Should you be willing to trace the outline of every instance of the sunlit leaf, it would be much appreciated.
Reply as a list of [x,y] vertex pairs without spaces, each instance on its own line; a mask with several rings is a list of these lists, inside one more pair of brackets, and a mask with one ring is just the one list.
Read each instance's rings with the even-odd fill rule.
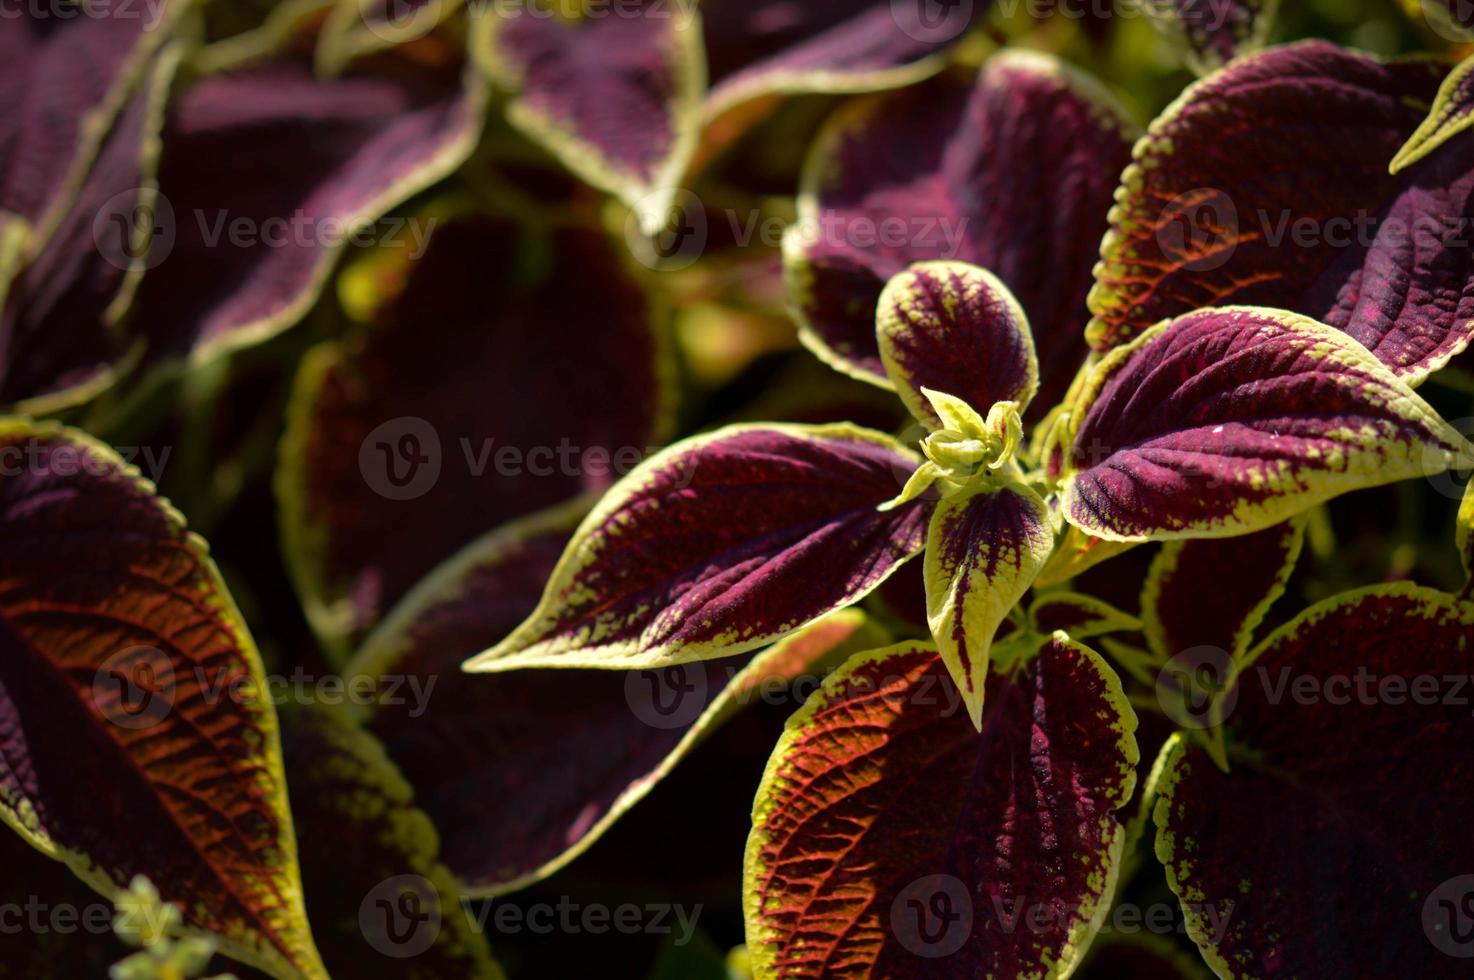
[[1122,181],[1091,300],[1090,342],[1101,351],[1119,345],[1165,319],[1211,306],[1252,305],[1292,310],[1344,330],[1412,384],[1441,367],[1474,338],[1474,255],[1465,238],[1474,210],[1474,139],[1451,141],[1442,151],[1394,176],[1388,169],[1394,157],[1423,119],[1446,69],[1432,58],[1384,63],[1321,41],[1307,41],[1245,57],[1192,87],[1151,126]]
[[1300,316],[1274,310],[1229,308],[1201,311],[1160,326],[1106,358],[1093,372],[1069,453],[1073,469],[1061,503],[1065,518],[1090,533],[1108,539],[1135,540],[1229,536],[1266,528],[1343,492],[1442,472],[1473,458],[1474,449],[1405,383],[1346,334]]
[[612,489],[576,533],[534,613],[511,636],[467,664],[469,669],[494,671],[532,667],[655,668],[744,653],[771,643],[831,612],[859,601],[922,549],[930,506],[922,500],[883,512],[879,506],[895,496],[919,460],[889,436],[851,426],[734,426],[684,441],[650,459]]
[[912,643],[855,657],[795,714],[772,757],[756,802],[744,873],[748,947],[758,976],[811,977],[850,975],[886,977],[1067,976],[1078,964],[1103,920],[1115,883],[1124,831],[1115,813],[1130,797],[1135,781],[1136,719],[1116,678],[1094,652],[1059,639],[1009,675],[991,675],[981,734],[974,728],[933,646]]

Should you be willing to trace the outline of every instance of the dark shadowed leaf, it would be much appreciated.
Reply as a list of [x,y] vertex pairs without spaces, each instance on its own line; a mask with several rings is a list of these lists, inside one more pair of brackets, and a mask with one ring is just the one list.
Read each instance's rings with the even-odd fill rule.
[[1347,491],[1442,472],[1474,457],[1474,448],[1384,365],[1342,332],[1285,311],[1232,308],[1202,311],[1156,327],[1100,362],[1089,379],[1069,453],[1075,472],[1065,488],[1062,507],[1065,518],[1093,535],[1121,540],[1228,536],[1263,529]]
[[38,244],[49,238],[91,166],[98,147],[138,79],[147,71],[148,59],[168,39],[187,1],[164,0],[134,5],[109,4],[83,15],[67,4],[10,4],[5,11],[6,30],[0,33],[0,90],[4,100],[0,123],[0,210],[20,215],[35,229]]
[[1297,518],[1256,533],[1232,538],[1169,541],[1154,559],[1143,588],[1141,606],[1148,645],[1158,658],[1164,661],[1195,648],[1213,647],[1239,657],[1246,652],[1257,628],[1274,602],[1280,598],[1299,558],[1304,538],[1305,519]]
[[922,500],[881,512],[920,462],[915,455],[884,434],[842,424],[825,426],[775,425],[734,426],[681,442],[646,462],[610,491],[577,532],[532,616],[507,639],[467,664],[469,669],[495,671],[532,667],[657,668],[744,653],[771,643],[835,610],[855,604],[922,549],[931,506]]
[[1173,942],[1172,938],[1146,931],[1132,932],[1124,930],[1101,936],[1093,946],[1078,975],[1083,980],[1211,980],[1212,975],[1199,957]]
[[853,658],[793,717],[768,766],[756,803],[744,874],[748,944],[759,975],[791,977],[866,976],[888,977],[1066,976],[1077,966],[1101,922],[1113,891],[1124,832],[1115,812],[1129,800],[1135,781],[1136,720],[1114,675],[1093,652],[1059,639],[1007,676],[991,676],[982,732],[973,728],[933,646],[910,643]]
[[68,429],[11,421],[0,427],[0,450],[8,462],[0,484],[0,630],[0,818],[41,851],[65,862],[88,883],[108,897],[139,873],[153,880],[165,899],[182,904],[186,927],[216,934],[225,953],[284,977],[325,976],[307,930],[275,717],[259,656],[201,541],[188,533],[179,516],[108,448]]
[[1037,54],[1010,51],[990,59],[973,86],[950,74],[897,93],[860,99],[840,111],[817,141],[806,166],[799,221],[784,242],[790,294],[805,342],[837,369],[888,387],[876,342],[875,319],[878,298],[887,281],[916,261],[945,259],[987,267],[1016,295],[1034,331],[1043,389],[1036,406],[1040,415],[1063,396],[1086,352],[1080,336],[1088,290],[1117,175],[1128,160],[1133,127],[1100,84],[1056,60]]
[[296,323],[312,306],[347,243],[383,242],[398,226],[379,221],[384,212],[454,170],[469,154],[480,130],[485,94],[478,72],[454,66],[430,69],[387,57],[373,70],[356,70],[330,80],[318,79],[306,57],[288,55],[248,62],[202,78],[178,98],[165,127],[158,213],[151,215],[155,236],[137,302],[136,324],[149,343],[151,359],[188,358],[197,363],[234,348],[258,342]]
[[781,681],[820,674],[822,664],[885,640],[857,609],[838,613],[759,654],[718,664],[688,664],[661,671],[529,670],[487,675],[461,673],[460,662],[503,639],[532,609],[587,504],[567,507],[510,526],[471,546],[427,579],[373,635],[345,673],[372,681],[381,695],[366,723],[414,784],[418,803],[431,815],[443,838],[445,859],[469,891],[484,895],[514,890],[546,876],[582,853],[649,791],[709,733],[737,710],[770,694]]
[[277,485],[287,549],[301,593],[320,636],[336,644],[363,634],[426,573],[473,538],[511,520],[586,492],[604,490],[636,465],[665,434],[671,368],[662,315],[625,270],[609,241],[598,232],[566,227],[543,235],[508,221],[478,214],[440,222],[420,259],[386,249],[392,265],[380,277],[403,285],[375,314],[372,327],[347,342],[331,343],[309,354],[300,371],[282,454]]
[[375,740],[342,711],[299,710],[284,719],[284,751],[292,789],[293,813],[302,852],[302,872],[310,919],[327,967],[335,977],[376,977],[430,980],[453,977],[469,980],[499,980],[504,975],[491,957],[486,938],[461,905],[460,890],[451,872],[440,862],[440,840],[430,818],[415,805],[414,791]]
[[1474,211],[1474,139],[1461,139],[1395,177],[1388,166],[1428,111],[1445,68],[1429,58],[1387,64],[1314,40],[1248,56],[1191,88],[1150,127],[1121,186],[1091,300],[1091,342],[1104,351],[1162,321],[1203,307],[1245,304],[1293,310],[1344,330],[1413,384],[1443,365],[1474,337],[1474,256],[1463,238]]
[[165,105],[180,53],[171,47],[158,57],[131,92],[70,203],[59,216],[54,231],[25,264],[6,295],[0,318],[0,404],[18,404],[26,411],[42,415],[83,399],[106,386],[130,351],[117,326],[147,261],[151,240],[137,217],[154,209],[157,190],[155,175]]
[[1474,607],[1433,591],[1402,584],[1342,595],[1312,608],[1257,648],[1238,677],[1237,698],[1226,725],[1229,771],[1223,771],[1194,743],[1178,736],[1164,750],[1156,783],[1157,852],[1183,905],[1190,933],[1219,976],[1461,976],[1471,950],[1467,928],[1474,850],[1466,827],[1471,798],[1466,748],[1474,734],[1468,699]]
[[[62,863],[48,858],[13,833],[0,833],[0,860],[7,871],[0,889],[0,903],[12,910],[6,928],[0,931],[0,977],[4,980],[31,980],[35,978],[104,977],[109,966],[132,952],[112,934],[113,903],[87,886]],[[58,925],[72,926],[63,931]]]
[[1028,617],[1031,630],[1040,636],[1047,637],[1058,631],[1065,631],[1073,640],[1081,640],[1113,632],[1131,632],[1141,629],[1142,623],[1134,617],[1093,596],[1069,592],[1047,592],[1037,597],[1029,608]]

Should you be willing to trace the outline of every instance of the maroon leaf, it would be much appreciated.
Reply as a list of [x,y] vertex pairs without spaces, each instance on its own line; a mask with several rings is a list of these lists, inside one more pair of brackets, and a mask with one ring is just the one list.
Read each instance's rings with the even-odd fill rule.
[[0,319],[0,404],[20,404],[25,411],[40,414],[58,410],[107,386],[129,349],[117,330],[124,309],[148,257],[150,242],[134,219],[155,207],[158,136],[179,53],[171,48],[150,65],[150,74],[139,82],[100,147],[85,180],[60,218],[54,232],[22,268],[6,296]]
[[589,491],[602,491],[631,469],[664,437],[670,398],[667,381],[671,368],[663,321],[601,233],[577,228],[560,229],[544,240],[536,231],[481,213],[446,220],[422,215],[414,220],[434,229],[422,257],[412,260],[401,250],[387,249],[388,270],[366,269],[403,286],[373,312],[373,328],[310,353],[300,371],[283,446],[278,491],[288,552],[301,594],[321,636],[333,643],[360,637],[425,574],[471,539],[513,519]]
[[971,725],[934,647],[911,643],[853,658],[793,717],[769,764],[756,804],[744,875],[748,944],[759,976],[998,977],[1067,975],[1076,967],[1100,925],[1112,894],[1124,833],[1115,812],[1129,800],[1135,780],[1136,720],[1115,677],[1094,653],[1057,639],[1026,666],[990,680],[982,734]]
[[383,242],[399,225],[376,223],[385,211],[454,170],[471,151],[479,132],[485,89],[475,70],[426,70],[395,59],[327,81],[317,79],[307,58],[282,56],[238,66],[203,78],[179,98],[166,125],[159,212],[152,216],[155,239],[138,299],[136,322],[149,341],[154,358],[187,357],[199,362],[228,349],[260,341],[294,324],[311,308],[346,243]]
[[944,67],[943,51],[963,37],[989,2],[940,3],[875,0],[706,0],[701,7],[711,82],[707,114],[715,114],[738,103],[772,93],[833,92],[866,92],[912,84]]
[[771,643],[830,613],[859,601],[922,549],[931,506],[919,501],[882,512],[919,461],[891,437],[852,426],[734,426],[682,442],[652,458],[614,487],[578,531],[532,616],[507,639],[468,663],[468,669],[495,671],[530,667],[655,668],[743,653]]
[[1474,855],[1467,829],[1472,783],[1462,772],[1473,728],[1468,699],[1474,608],[1439,593],[1402,584],[1343,595],[1314,607],[1264,642],[1239,674],[1227,723],[1228,772],[1220,770],[1196,744],[1178,737],[1163,750],[1156,790],[1157,852],[1184,907],[1190,933],[1219,976],[1457,977],[1470,953],[1467,912]]
[[145,73],[149,58],[171,34],[175,22],[188,3],[177,0],[130,5],[110,4],[83,13],[65,4],[12,4],[5,10],[6,30],[0,33],[0,89],[5,107],[0,113],[0,209],[23,217],[37,232],[37,244],[47,240],[91,166],[98,147],[137,80]]
[[784,243],[790,290],[805,342],[838,369],[882,385],[887,384],[875,337],[876,304],[886,281],[916,261],[943,259],[961,261],[988,268],[1016,295],[1034,331],[1044,389],[1035,411],[1039,416],[1063,396],[1086,352],[1079,337],[1086,297],[1117,174],[1129,158],[1131,125],[1098,83],[1043,55],[1009,52],[990,59],[970,89],[950,74],[898,93],[861,100],[842,110],[821,136],[806,167],[799,222]]
[[338,710],[300,710],[284,719],[284,751],[292,788],[293,814],[302,848],[302,869],[309,916],[329,970],[337,977],[454,977],[469,980],[501,980],[503,973],[491,957],[486,936],[461,906],[461,892],[449,870],[440,861],[440,847],[435,826],[415,804],[414,791],[374,739]]
[[1319,41],[1286,46],[1245,58],[1193,87],[1158,120],[1134,152],[1135,163],[1125,176],[1090,302],[1092,344],[1108,350],[1163,320],[1203,307],[1242,304],[1294,310],[1344,330],[1413,384],[1444,364],[1474,337],[1474,256],[1461,235],[1474,215],[1474,139],[1456,139],[1434,156],[1394,176],[1388,166],[1431,105],[1444,68],[1428,58],[1383,64]]
[[1113,353],[1094,370],[1081,400],[1084,415],[1075,428],[1070,455],[1076,473],[1068,480],[1061,506],[1066,518],[1093,535],[1122,541],[1234,535],[1263,529],[1346,491],[1442,472],[1474,457],[1474,449],[1393,373],[1342,332],[1283,311],[1233,308],[1202,311],[1152,329],[1134,344]]
[[949,394],[984,412],[998,402],[1015,402],[1021,409],[1029,404],[1038,388],[1038,365],[1030,326],[1012,293],[988,271],[959,262],[928,262],[915,265],[890,280],[880,298],[876,326],[881,359],[901,398],[916,418],[933,429],[945,427],[923,389]]
[[676,186],[692,157],[700,131],[701,102],[705,81],[699,24],[691,4],[669,0],[634,0],[580,17],[551,16],[536,4],[488,12],[487,66],[500,84],[518,94],[507,110],[509,120],[555,153],[566,166],[585,181],[614,193],[635,209],[646,232],[662,230],[668,218]]

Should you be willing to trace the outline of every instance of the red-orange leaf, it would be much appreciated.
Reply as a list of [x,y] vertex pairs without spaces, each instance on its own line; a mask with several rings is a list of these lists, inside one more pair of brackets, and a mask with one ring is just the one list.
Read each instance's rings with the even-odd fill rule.
[[215,933],[226,953],[281,977],[325,976],[306,926],[275,717],[257,651],[202,542],[184,528],[182,519],[108,448],[77,432],[8,419],[0,422],[0,818],[42,852],[68,863],[87,883],[108,896],[138,873],[152,879],[165,899],[181,904],[186,929]]
[[1058,636],[1024,667],[990,676],[981,732],[975,730],[934,646],[912,643],[853,657],[790,721],[759,788],[744,875],[748,938],[759,977],[1065,977],[1077,966],[1102,920],[1115,880],[1125,832],[1114,813],[1132,794],[1137,759],[1136,720],[1117,679],[1096,654]]

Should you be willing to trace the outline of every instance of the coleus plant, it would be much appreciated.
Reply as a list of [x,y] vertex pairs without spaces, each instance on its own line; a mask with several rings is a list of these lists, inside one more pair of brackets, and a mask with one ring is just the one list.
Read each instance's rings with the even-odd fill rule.
[[[159,889],[178,948],[152,935],[126,971],[197,972],[208,948],[272,976],[502,976],[462,896],[500,896],[537,884],[580,856],[764,688],[826,675],[778,739],[756,797],[743,874],[748,968],[758,976],[1064,976],[1075,970],[1194,975],[1175,952],[1098,933],[1134,869],[1156,855],[1204,960],[1221,976],[1447,974],[1462,893],[1448,885],[1474,861],[1458,821],[1470,803],[1457,750],[1472,725],[1457,703],[1285,699],[1304,680],[1329,693],[1348,675],[1464,677],[1474,616],[1469,597],[1398,582],[1276,612],[1307,552],[1327,553],[1323,504],[1349,492],[1474,466],[1474,448],[1413,388],[1457,377],[1474,325],[1468,250],[1453,236],[1399,234],[1469,218],[1469,65],[1380,60],[1318,41],[1267,49],[1275,3],[1151,3],[1147,12],[1204,78],[1139,135],[1106,87],[1054,57],[1008,49],[976,66],[978,3],[931,33],[896,30],[898,4],[706,3],[673,16],[535,18],[523,6],[284,3],[258,31],[193,51],[182,2],[140,36],[107,19],[7,36],[25,102],[65,127],[13,126],[4,172],[2,399],[41,416],[89,399],[133,370],[196,372],[327,307],[344,317],[298,366],[275,482],[287,564],[325,661],[377,694],[360,712],[273,708],[264,656],[202,542],[141,476],[98,440],[55,422],[5,419],[0,435],[0,818],[9,826],[6,895]],[[722,145],[787,94],[855,93],[813,144],[783,254],[800,339],[822,360],[895,405],[813,399],[788,422],[745,422],[679,441],[619,480],[609,468],[487,483],[446,471],[411,501],[371,485],[361,455],[405,419],[527,447],[569,438],[599,450],[660,443],[678,426],[667,299],[574,207],[554,217],[477,182],[490,79],[504,90],[497,113],[657,231],[678,182],[719,163]],[[305,247],[217,249],[193,219],[166,242],[133,240],[97,216],[168,201],[181,213],[361,224],[455,174],[452,191],[405,208],[437,224],[421,252]],[[0,936],[6,967],[37,975],[85,974],[128,954]],[[374,902],[438,913],[431,942],[403,957],[363,923]],[[1367,215],[1374,233],[1350,246],[1268,234]],[[922,622],[872,601],[918,570]],[[37,84],[80,49],[100,68],[77,89]],[[646,709],[674,684],[698,691],[677,717]],[[1474,561],[1474,493],[1454,534],[1467,572]],[[418,704],[383,696],[408,682],[431,696]],[[1124,591],[1082,574],[1107,559]]]
[[[1121,542],[1230,538],[1270,529],[1341,493],[1470,464],[1474,448],[1410,388],[1429,361],[1396,331],[1379,356],[1345,330],[1284,309],[1232,306],[1186,311],[1089,360],[1036,439],[1027,440],[1023,420],[1040,385],[1037,353],[1024,305],[987,269],[957,261],[917,261],[887,279],[874,305],[855,301],[860,274],[824,278],[810,248],[791,249],[799,306],[873,315],[873,340],[817,344],[857,375],[880,367],[925,432],[920,456],[896,438],[850,426],[739,426],[700,436],[657,455],[610,492],[579,527],[530,618],[467,669],[661,667],[746,653],[864,598],[905,562],[922,554],[931,643],[910,642],[851,659],[790,723],[759,792],[746,865],[748,939],[762,975],[926,974],[928,954],[950,975],[1067,975],[1080,961],[1112,895],[1126,832],[1118,812],[1132,796],[1138,759],[1134,715],[1113,670],[1066,631],[993,639],[1052,557],[1065,523],[1095,538]],[[970,917],[945,950],[901,924],[908,902],[940,901],[942,922],[985,899],[1049,911],[1045,927],[1020,932]],[[1433,649],[1456,649],[1470,612],[1447,598],[1395,591],[1371,593],[1346,607],[1397,621],[1411,601],[1433,610]],[[1190,929],[1213,961],[1253,975],[1270,956],[1279,909],[1269,908],[1227,947],[1190,916]],[[1199,902],[1215,888],[1190,879],[1172,844],[1190,831],[1169,821],[1180,740],[1156,775],[1162,855],[1184,901]],[[1375,70],[1369,61],[1316,47],[1275,51],[1204,83],[1231,91],[1238,78],[1280,77],[1275,59],[1330,58],[1322,73]],[[937,198],[865,196],[865,177],[847,199],[944,216],[986,197],[939,181]],[[1469,320],[1441,309],[1392,321],[1455,351],[1469,343]],[[1281,580],[1283,560],[1234,626],[1219,639],[1239,651]],[[1264,649],[1300,665],[1304,627],[1295,623]],[[1414,274],[1414,289],[1444,290],[1437,265]],[[859,252],[837,267],[873,276],[874,253]],[[1112,222],[1148,184],[1129,175]],[[978,90],[1009,85],[1004,65],[983,74]],[[940,166],[971,177],[965,157],[951,155]],[[1023,290],[1037,286],[1027,267],[1012,274]]]

